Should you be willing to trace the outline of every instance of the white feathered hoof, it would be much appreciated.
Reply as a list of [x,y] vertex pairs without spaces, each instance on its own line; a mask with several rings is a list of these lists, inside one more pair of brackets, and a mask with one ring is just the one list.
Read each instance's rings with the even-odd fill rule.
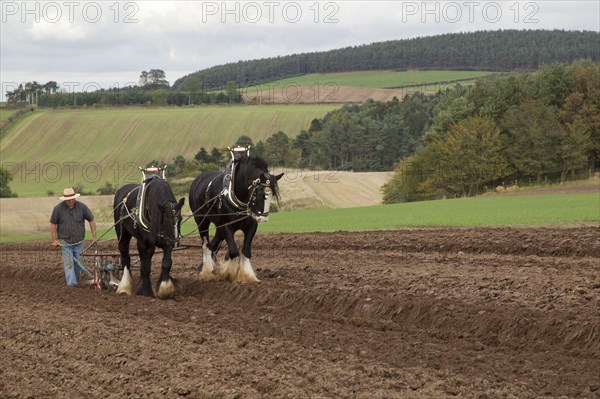
[[220,275],[221,279],[226,280],[233,282],[237,280],[238,275],[240,268],[239,257],[233,259],[229,259],[222,263],[220,269]]
[[255,283],[260,282],[255,273],[252,267],[250,260],[243,255],[241,255],[240,258],[241,259],[239,272],[236,281],[243,283]]
[[205,267],[203,267],[201,272],[199,273],[198,278],[200,281],[204,281],[206,282],[210,281],[214,281],[218,279],[216,275],[209,269]]
[[164,299],[170,299],[174,297],[176,293],[177,290],[175,284],[174,284],[172,279],[168,278],[170,279],[164,281],[160,283],[157,293],[156,293],[159,298]]
[[129,271],[129,268],[125,267],[123,272],[123,276],[117,288],[116,293],[119,294],[133,295],[134,290],[133,283],[131,275]]
[[199,275],[199,280],[204,281],[212,281],[218,278],[216,276],[213,272],[215,268],[215,264],[211,252],[203,247],[203,254],[202,269]]

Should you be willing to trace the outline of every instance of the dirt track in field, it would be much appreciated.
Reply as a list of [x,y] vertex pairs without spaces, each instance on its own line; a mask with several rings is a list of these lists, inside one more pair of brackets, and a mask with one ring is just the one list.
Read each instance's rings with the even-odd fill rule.
[[[258,234],[255,240],[253,263],[261,283],[249,285],[196,281],[200,252],[198,247],[174,253],[173,275],[179,279],[179,294],[174,301],[122,296],[89,288],[65,288],[60,255],[45,243],[2,244],[0,275],[0,398],[466,398],[600,398],[600,229],[596,227],[550,229],[436,229],[384,232],[297,234]],[[102,242],[101,251],[114,250],[114,242]]]

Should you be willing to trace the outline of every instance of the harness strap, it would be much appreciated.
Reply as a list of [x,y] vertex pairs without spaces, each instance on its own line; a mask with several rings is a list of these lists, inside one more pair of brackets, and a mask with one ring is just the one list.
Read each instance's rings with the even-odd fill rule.
[[149,231],[148,222],[146,219],[145,209],[144,202],[146,191],[149,185],[153,182],[160,177],[154,175],[143,181],[141,186],[141,190],[139,191],[136,204],[137,204],[137,210],[135,213],[137,220],[144,230]]
[[234,187],[236,164],[236,158],[227,164],[223,177],[223,196],[225,196],[232,206],[233,206],[239,210],[248,210],[248,204],[239,200],[235,194]]

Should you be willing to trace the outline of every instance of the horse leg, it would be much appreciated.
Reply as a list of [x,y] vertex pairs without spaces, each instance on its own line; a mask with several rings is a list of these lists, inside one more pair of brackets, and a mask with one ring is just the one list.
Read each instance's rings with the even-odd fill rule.
[[[121,280],[118,285],[116,292],[118,294],[123,294],[132,295],[134,290],[133,286],[133,282],[131,272],[131,258],[129,252],[129,246],[132,236],[123,228],[121,228],[120,231],[117,231],[117,236],[120,237],[118,245],[120,254],[121,264],[123,268],[123,274]],[[122,227],[117,225],[116,228]]]
[[[222,279],[231,281],[232,282],[236,281],[238,277],[240,266],[239,251],[236,245],[234,237],[234,233],[233,229],[229,226],[225,226],[217,230],[223,230],[222,234],[227,243],[228,249],[228,258],[222,263],[221,268],[220,274]],[[218,247],[219,242],[215,243]]]
[[[201,281],[211,281],[215,279],[213,272],[215,268],[215,261],[214,257],[213,252],[210,247],[210,238],[208,234],[208,228],[210,223],[207,219],[200,224],[198,226],[202,240],[202,270],[199,277]],[[220,234],[216,233],[215,237]]]
[[162,267],[157,289],[157,296],[162,299],[169,299],[174,297],[176,293],[176,288],[175,284],[173,280],[170,276],[170,272],[172,265],[172,250],[170,246],[166,246],[163,250]]
[[137,295],[141,295],[149,297],[153,295],[150,278],[151,268],[151,260],[153,255],[155,251],[155,247],[151,246],[147,247],[140,243],[140,241],[138,238],[138,249],[140,260],[140,273],[141,279],[140,284],[136,292]]
[[250,260],[251,256],[251,244],[256,232],[258,227],[258,223],[253,223],[248,231],[244,232],[244,241],[242,251],[240,263],[240,270],[237,279],[238,282],[246,283],[251,282],[260,282],[255,273],[252,267]]

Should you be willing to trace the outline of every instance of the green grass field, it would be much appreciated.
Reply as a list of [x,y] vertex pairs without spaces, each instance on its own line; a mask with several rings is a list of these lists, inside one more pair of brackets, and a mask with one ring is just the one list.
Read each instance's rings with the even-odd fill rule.
[[455,227],[476,226],[502,226],[564,224],[583,222],[593,222],[600,225],[600,194],[586,194],[544,195],[482,198],[483,197],[442,200],[341,209],[321,209],[273,213],[268,223],[260,226],[260,231],[288,232],[335,231],[339,230],[350,231],[394,229],[410,227],[441,226]]
[[292,138],[303,129],[307,129],[314,118],[319,118],[340,105],[295,104],[285,105],[251,106],[247,105],[229,106],[211,106],[184,108],[128,108],[64,110],[38,110],[12,126],[0,141],[0,150],[2,154],[2,165],[15,175],[9,187],[21,197],[45,195],[49,190],[60,192],[69,185],[82,184],[85,190],[94,191],[108,180],[112,183],[135,182],[139,180],[138,165],[143,166],[153,160],[169,163],[179,154],[191,160],[203,145],[209,152],[212,147],[222,148],[233,145],[240,135],[249,135],[255,142],[266,139],[281,129]]
[[[465,198],[459,199],[429,201],[355,208],[331,209],[319,209],[271,213],[270,222],[259,225],[259,232],[284,232],[297,233],[314,232],[382,230],[424,227],[466,227],[535,226],[566,226],[584,223],[600,227],[600,193],[587,194],[533,195]],[[10,242],[49,238],[49,233],[25,236],[0,236],[0,242]],[[115,238],[114,230],[110,229],[111,223],[105,224],[99,223],[99,235],[103,235],[103,240]],[[191,218],[182,227],[183,236],[197,237],[197,229]]]
[[[429,71],[404,71],[400,72],[392,71],[376,71],[354,72],[323,74],[309,74],[275,81],[262,85],[263,90],[269,87],[284,87],[287,85],[314,86],[325,87],[326,85],[347,86],[370,88],[395,88],[419,85],[429,85],[433,86],[438,83],[476,79],[483,76],[491,75],[491,72],[481,71],[458,71],[433,70]],[[250,86],[241,90],[250,94],[256,92],[258,88]]]
[[[272,213],[269,222],[259,225],[259,232],[288,232],[297,233],[310,232],[382,230],[419,227],[513,226],[524,225],[554,225],[587,222],[600,224],[600,193],[590,194],[537,195],[528,196],[483,197],[428,201],[354,208],[326,209],[317,209]],[[185,223],[182,234],[186,234],[195,229],[194,224]]]
[[0,121],[2,121],[8,118],[15,113],[19,111],[19,109],[8,109],[0,108]]

